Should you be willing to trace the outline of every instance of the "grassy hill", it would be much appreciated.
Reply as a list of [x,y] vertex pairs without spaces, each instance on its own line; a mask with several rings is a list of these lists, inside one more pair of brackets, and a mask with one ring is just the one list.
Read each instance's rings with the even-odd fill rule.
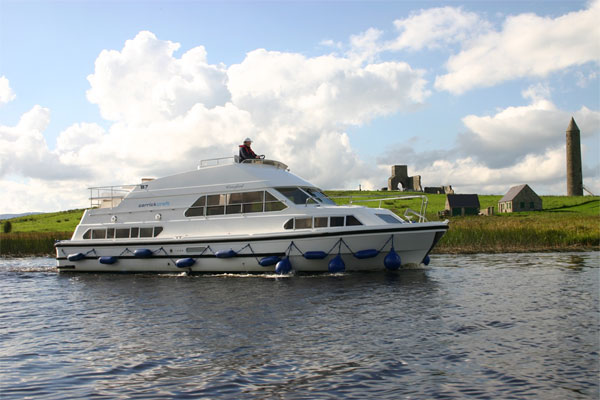
[[[499,214],[492,216],[451,217],[449,232],[442,239],[434,251],[440,253],[500,252],[535,251],[600,250],[600,197],[541,196],[543,201],[543,211]],[[69,238],[80,220],[84,210],[80,209],[60,212],[32,215],[10,219],[12,226],[12,234],[0,234],[0,255],[45,254],[52,254],[54,239],[64,239]],[[374,191],[326,191],[339,204],[348,204],[352,198],[353,204],[374,207],[381,206],[403,216],[407,209],[419,210],[420,199],[402,200],[378,200],[405,195],[422,195],[417,193]],[[445,208],[446,195],[427,194],[428,206],[426,216],[431,221],[438,220],[438,212]],[[494,206],[496,210],[500,195],[479,195],[481,209]],[[355,202],[366,198],[373,199],[366,202]]]

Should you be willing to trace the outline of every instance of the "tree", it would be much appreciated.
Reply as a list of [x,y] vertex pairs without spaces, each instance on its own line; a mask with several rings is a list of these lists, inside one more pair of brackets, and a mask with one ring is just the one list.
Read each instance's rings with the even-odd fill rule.
[[12,225],[10,221],[5,221],[3,228],[3,232],[6,233],[10,233],[12,229]]

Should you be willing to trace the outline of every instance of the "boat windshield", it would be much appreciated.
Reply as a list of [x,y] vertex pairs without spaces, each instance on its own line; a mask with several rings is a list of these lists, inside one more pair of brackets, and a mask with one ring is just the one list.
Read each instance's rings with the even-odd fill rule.
[[314,188],[305,188],[304,190],[310,194],[312,196],[319,202],[323,204],[330,205],[335,205],[337,204],[319,190]]
[[302,205],[309,204],[313,204],[318,203],[306,192],[298,187],[279,187],[281,188],[274,188],[284,196],[296,204],[300,204]]

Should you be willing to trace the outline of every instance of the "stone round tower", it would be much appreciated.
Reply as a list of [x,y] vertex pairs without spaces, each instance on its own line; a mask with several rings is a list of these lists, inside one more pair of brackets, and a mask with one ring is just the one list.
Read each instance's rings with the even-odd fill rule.
[[580,130],[572,117],[566,132],[566,145],[567,167],[567,196],[583,196],[582,164],[580,138]]

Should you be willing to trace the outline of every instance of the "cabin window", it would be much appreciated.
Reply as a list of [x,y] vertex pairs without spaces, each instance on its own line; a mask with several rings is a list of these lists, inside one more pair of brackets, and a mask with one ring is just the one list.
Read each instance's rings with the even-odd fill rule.
[[296,218],[295,221],[295,229],[308,229],[312,228],[312,218]]
[[223,206],[208,206],[206,211],[206,215],[208,216],[213,215],[223,215],[225,210],[225,207]]
[[200,198],[196,200],[192,206],[187,210],[186,209],[185,216],[187,217],[200,216],[204,216],[206,203],[206,196],[201,196]]
[[208,195],[207,198],[207,206],[218,206],[225,205],[226,203],[226,195],[220,194],[216,194],[214,195]]
[[391,215],[387,214],[376,214],[377,218],[378,217],[387,223],[393,223],[391,224],[398,223],[402,223],[402,221],[395,217]]
[[91,229],[88,229],[83,235],[83,239],[90,239],[91,237]]
[[114,228],[111,228],[107,229],[107,238],[109,239],[113,239],[115,234],[115,230]]
[[328,226],[328,217],[315,217],[314,220],[314,227],[317,228],[323,228]]
[[342,227],[344,226],[345,218],[346,217],[340,216],[336,216],[334,217],[330,217],[330,227]]
[[270,193],[269,192],[265,192],[265,207],[264,211],[268,212],[273,211],[280,211],[286,208],[286,205],[280,201],[274,196]]
[[226,214],[238,214],[242,212],[242,204],[233,204],[231,205],[227,205],[226,208]]
[[226,195],[222,194],[218,194],[214,195],[208,195],[207,200],[206,215],[222,215],[225,213]]
[[329,205],[337,205],[332,200],[319,190],[310,188],[306,188],[305,190],[312,196],[317,199],[318,202]]
[[290,187],[288,188],[277,188],[276,190],[280,192],[284,196],[296,204],[301,204],[301,205],[314,203],[314,199],[313,201],[306,192],[297,187]]
[[129,238],[130,231],[129,228],[117,228],[116,231],[115,237],[118,238]]
[[346,226],[350,226],[363,225],[356,217],[352,215],[348,215],[347,217],[346,215]]
[[286,208],[286,206],[284,203],[277,201],[273,201],[275,202],[269,202],[265,203],[265,210],[266,212],[275,211],[280,211]]
[[134,227],[132,228],[131,229],[131,236],[129,237],[133,238],[137,238],[139,235],[139,228],[135,227]]
[[144,228],[140,228],[140,237],[143,238],[152,237],[153,235],[153,228],[151,227],[142,227]]
[[92,239],[105,239],[106,237],[106,230],[104,229],[93,229],[92,232]]
[[163,228],[161,227],[154,227],[154,231],[153,236],[155,237],[159,235],[163,230]]
[[244,192],[203,196],[196,201],[185,213],[186,217],[202,216],[207,215],[215,215],[247,213],[254,213],[266,211],[279,211],[285,209],[287,206],[270,193],[263,191],[253,191],[251,192]]
[[187,210],[186,209],[185,215],[186,217],[203,216],[204,216],[204,207],[197,207],[195,208],[191,208]]
[[284,224],[284,229],[290,230],[294,228],[294,218],[290,219]]

